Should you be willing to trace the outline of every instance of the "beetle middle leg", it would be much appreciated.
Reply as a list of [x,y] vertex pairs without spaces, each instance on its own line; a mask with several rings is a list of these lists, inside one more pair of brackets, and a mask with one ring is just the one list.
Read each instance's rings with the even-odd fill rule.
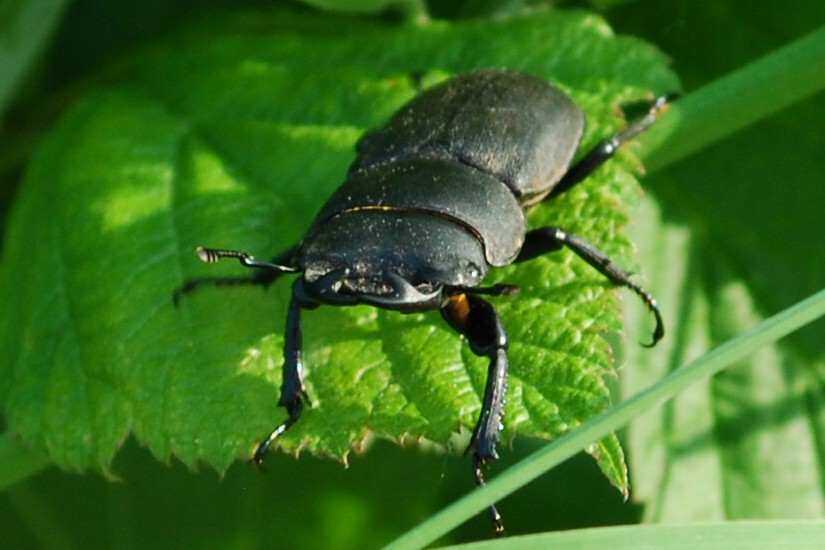
[[526,236],[524,245],[515,262],[521,262],[549,252],[557,251],[566,246],[614,284],[628,288],[639,296],[655,317],[656,325],[653,333],[652,342],[646,347],[653,347],[664,335],[664,325],[658,306],[657,300],[649,293],[631,279],[630,273],[616,264],[603,252],[591,243],[580,237],[566,232],[558,227],[550,226],[529,231]]
[[[473,452],[473,473],[476,484],[481,487],[485,484],[483,470],[491,459],[498,458],[495,446],[498,442],[504,413],[504,395],[506,390],[508,362],[507,355],[508,341],[499,316],[491,304],[475,294],[461,293],[449,298],[441,311],[444,318],[455,330],[466,337],[474,354],[481,356],[487,356],[490,360],[481,411],[466,452]],[[495,505],[491,505],[489,510],[497,536],[505,534],[501,517]]]

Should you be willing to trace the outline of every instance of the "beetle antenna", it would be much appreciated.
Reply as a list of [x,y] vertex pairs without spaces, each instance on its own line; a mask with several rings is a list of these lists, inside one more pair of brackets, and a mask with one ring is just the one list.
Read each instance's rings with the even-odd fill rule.
[[[247,253],[229,250],[198,247],[195,252],[200,260],[206,263],[215,263],[224,258],[236,258],[244,266],[259,269],[252,276],[208,277],[194,278],[186,281],[173,292],[173,303],[178,306],[182,297],[205,285],[219,285],[223,286],[238,285],[257,285],[266,287],[283,273],[299,272],[298,268],[271,262],[260,261]],[[292,258],[292,249],[274,260]]]
[[259,260],[247,253],[233,250],[206,248],[204,247],[198,247],[195,252],[199,259],[205,263],[215,263],[224,258],[235,258],[246,267],[271,270],[286,273],[292,273],[300,270],[295,267],[287,266]]

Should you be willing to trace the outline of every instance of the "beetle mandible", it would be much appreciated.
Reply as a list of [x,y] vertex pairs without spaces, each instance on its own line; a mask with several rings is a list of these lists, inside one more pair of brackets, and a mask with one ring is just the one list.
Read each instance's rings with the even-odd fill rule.
[[[260,463],[275,440],[298,421],[308,397],[302,378],[301,311],[323,304],[340,305],[366,304],[406,313],[439,309],[447,323],[467,340],[473,352],[490,360],[482,407],[469,443],[475,484],[484,485],[483,470],[496,454],[504,412],[503,403],[507,380],[507,337],[499,315],[483,295],[508,294],[516,289],[510,285],[481,286],[488,269],[523,261],[566,247],[615,284],[637,293],[656,318],[652,346],[665,335],[656,299],[630,279],[630,275],[589,242],[556,226],[527,230],[525,208],[566,192],[610,158],[623,143],[650,127],[667,102],[660,98],[646,115],[600,143],[571,166],[584,129],[584,114],[564,92],[540,78],[505,69],[484,69],[456,76],[419,94],[397,112],[385,126],[367,132],[357,143],[357,155],[343,184],[324,205],[303,239],[271,262],[261,261],[244,252],[198,247],[197,254],[204,263],[230,257],[257,271],[250,277],[212,277],[189,280],[175,292],[175,300],[203,283],[268,285],[283,273],[300,273],[293,284],[286,322],[283,377],[279,403],[288,415],[257,448],[252,461]],[[489,508],[497,533],[504,533],[501,518],[494,505]]]

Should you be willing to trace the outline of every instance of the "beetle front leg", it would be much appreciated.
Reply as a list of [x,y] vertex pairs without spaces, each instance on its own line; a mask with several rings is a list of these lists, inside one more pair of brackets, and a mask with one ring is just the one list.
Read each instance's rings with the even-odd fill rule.
[[300,324],[300,317],[301,309],[309,309],[317,307],[317,303],[309,301],[304,294],[301,279],[297,279],[293,286],[293,290],[288,309],[285,334],[284,353],[281,393],[278,405],[283,407],[287,410],[288,418],[274,429],[265,440],[258,445],[254,453],[252,461],[256,464],[260,465],[264,459],[271,445],[293,425],[299,420],[305,403],[309,402],[303,379],[302,338]]
[[648,292],[631,280],[630,273],[623,269],[611,260],[607,255],[585,239],[566,232],[558,227],[544,227],[527,232],[525,243],[515,262],[521,262],[549,252],[557,251],[566,246],[614,284],[628,288],[638,295],[655,317],[656,325],[654,330],[652,343],[645,347],[653,347],[664,335],[664,325],[658,306],[657,300]]
[[[504,395],[506,390],[508,362],[507,353],[508,341],[500,318],[491,304],[476,295],[470,294],[459,294],[449,298],[441,311],[444,318],[453,328],[466,337],[473,352],[477,355],[489,357],[490,361],[480,415],[473,432],[467,452],[473,451],[473,473],[476,484],[481,487],[485,484],[483,470],[491,459],[498,458],[495,447],[498,442],[504,413]],[[489,509],[497,537],[505,533],[501,517],[494,504]]]

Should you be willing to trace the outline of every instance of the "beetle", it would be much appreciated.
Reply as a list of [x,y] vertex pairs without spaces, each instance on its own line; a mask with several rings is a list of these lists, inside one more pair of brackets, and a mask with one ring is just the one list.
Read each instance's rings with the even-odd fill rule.
[[[572,188],[610,158],[621,145],[649,127],[667,104],[664,98],[657,100],[646,115],[600,143],[573,165],[585,124],[583,111],[560,89],[539,78],[507,69],[483,69],[454,77],[415,96],[382,127],[366,132],[356,145],[357,155],[341,187],[328,199],[301,241],[268,263],[241,251],[198,247],[197,256],[206,263],[232,257],[256,272],[248,277],[208,277],[189,280],[175,292],[175,300],[204,283],[268,285],[285,272],[301,274],[294,282],[286,319],[283,376],[279,402],[288,415],[257,447],[252,461],[260,464],[271,445],[299,419],[308,399],[302,376],[301,311],[323,305],[365,304],[406,313],[438,309],[449,326],[466,338],[474,354],[490,359],[481,410],[469,443],[475,484],[484,485],[483,469],[497,456],[496,447],[502,425],[508,366],[508,340],[501,319],[485,295],[511,294],[517,290],[513,285],[481,286],[489,269],[523,261],[566,247],[616,285],[627,287],[641,298],[655,318],[652,346],[664,336],[664,325],[655,297],[631,280],[630,275],[589,242],[556,226],[528,230],[525,212],[533,204],[552,199]],[[497,533],[504,533],[501,517],[494,504],[489,510]]]

